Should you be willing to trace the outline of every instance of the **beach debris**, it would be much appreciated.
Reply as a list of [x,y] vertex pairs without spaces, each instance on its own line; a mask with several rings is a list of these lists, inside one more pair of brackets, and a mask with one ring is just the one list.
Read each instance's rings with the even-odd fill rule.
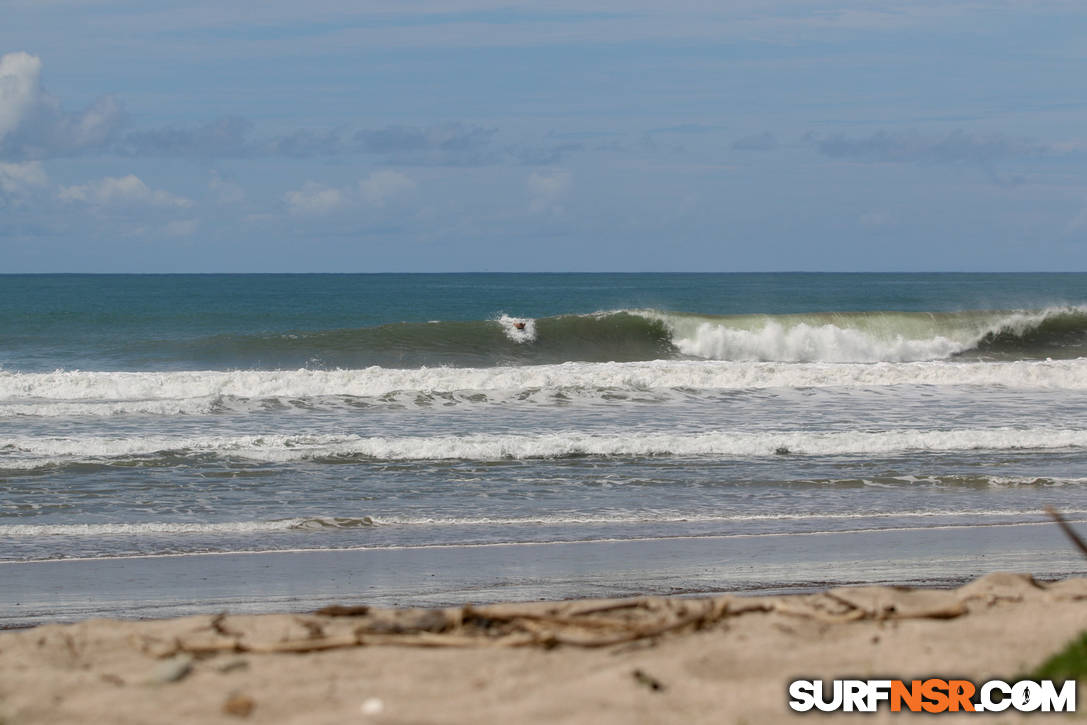
[[771,614],[825,625],[858,621],[893,621],[913,619],[953,619],[975,608],[1038,597],[1054,599],[1087,599],[1087,579],[1049,585],[1036,583],[1029,575],[994,573],[953,591],[881,586],[840,587],[809,595],[750,597],[728,595],[701,598],[645,597],[621,600],[515,603],[484,606],[469,605],[442,609],[394,609],[358,608],[355,615],[299,615],[289,616],[231,615],[188,619],[184,631],[173,630],[156,636],[146,635],[135,643],[148,655],[161,658],[183,655],[209,656],[218,653],[301,653],[362,646],[469,647],[610,647],[650,641],[672,633],[713,628],[721,632],[731,620],[748,615]]
[[380,698],[374,697],[369,697],[360,705],[360,710],[363,715],[370,716],[375,716],[381,714],[385,708],[384,703]]
[[230,694],[222,706],[222,711],[226,714],[238,717],[248,717],[254,709],[256,704],[253,698],[242,693],[236,692]]
[[843,603],[850,610],[846,617],[860,613],[858,618],[881,620],[896,618],[916,618],[947,619],[954,618],[966,613],[966,605],[962,600],[948,601],[946,593],[938,590],[913,589],[902,587],[870,586],[864,587],[836,588],[827,591],[826,596],[833,600]]
[[666,689],[665,685],[658,679],[641,669],[633,669],[632,674],[635,681],[640,684],[655,692],[660,692]]
[[347,606],[341,605],[332,605],[316,610],[314,614],[322,616],[338,617],[345,616],[361,616],[369,613],[370,609],[368,605]]
[[180,681],[189,675],[192,670],[193,657],[191,653],[182,651],[163,661],[151,671],[150,680],[151,684],[165,684]]

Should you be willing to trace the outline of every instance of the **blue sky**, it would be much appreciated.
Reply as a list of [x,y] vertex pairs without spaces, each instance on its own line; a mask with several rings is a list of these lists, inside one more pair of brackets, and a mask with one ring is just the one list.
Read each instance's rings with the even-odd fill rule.
[[0,272],[339,271],[770,271],[1087,270],[1087,6],[1077,2],[1001,0],[983,2],[765,1],[492,2],[485,0],[362,2],[266,0],[260,4],[200,1],[0,0]]

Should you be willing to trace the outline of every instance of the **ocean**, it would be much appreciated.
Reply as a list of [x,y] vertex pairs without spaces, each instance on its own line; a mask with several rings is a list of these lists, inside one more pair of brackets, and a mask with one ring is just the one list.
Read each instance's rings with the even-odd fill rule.
[[[1087,521],[1087,274],[795,274],[0,275],[0,577],[17,565],[186,558],[214,568],[215,557],[262,552],[424,553],[444,577],[478,578],[479,557],[451,553],[501,548],[532,596],[800,586],[809,581],[925,580],[901,571],[931,567],[934,578],[966,578],[1006,564],[1057,575],[1087,572],[1075,553],[1063,554],[1042,510],[1051,504],[1074,522]],[[670,552],[645,582],[585,572],[581,553],[531,566],[546,547],[569,543],[582,552],[609,549],[608,562]],[[964,540],[953,565],[909,545],[935,533]],[[17,621],[32,594],[25,579],[0,602],[0,621]],[[683,551],[774,552],[771,564],[752,565],[758,554],[700,555],[695,576]],[[833,535],[838,557],[813,573],[809,555]],[[314,580],[307,601],[341,594]],[[399,589],[400,601],[418,601],[427,589]],[[39,566],[34,581],[66,582]],[[1000,530],[1005,544],[992,549],[985,534]],[[488,583],[499,597],[509,568]],[[850,565],[879,555],[880,568]],[[804,559],[804,575],[784,565]]]

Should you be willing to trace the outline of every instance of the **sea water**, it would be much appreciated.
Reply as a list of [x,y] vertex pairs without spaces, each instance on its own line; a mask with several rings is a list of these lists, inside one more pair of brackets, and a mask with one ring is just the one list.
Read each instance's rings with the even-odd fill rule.
[[1043,506],[1054,505],[1075,522],[1087,516],[1087,274],[440,274],[432,275],[0,275],[0,561],[18,562],[214,552],[403,548],[546,542],[627,541],[765,535],[788,537],[811,533],[1025,525],[1044,521]]

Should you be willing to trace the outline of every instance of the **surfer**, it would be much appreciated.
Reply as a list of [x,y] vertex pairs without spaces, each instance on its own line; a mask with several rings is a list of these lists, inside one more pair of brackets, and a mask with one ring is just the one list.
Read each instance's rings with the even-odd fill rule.
[[525,329],[526,323],[523,321],[517,321],[513,323],[514,328],[518,330],[522,331]]

